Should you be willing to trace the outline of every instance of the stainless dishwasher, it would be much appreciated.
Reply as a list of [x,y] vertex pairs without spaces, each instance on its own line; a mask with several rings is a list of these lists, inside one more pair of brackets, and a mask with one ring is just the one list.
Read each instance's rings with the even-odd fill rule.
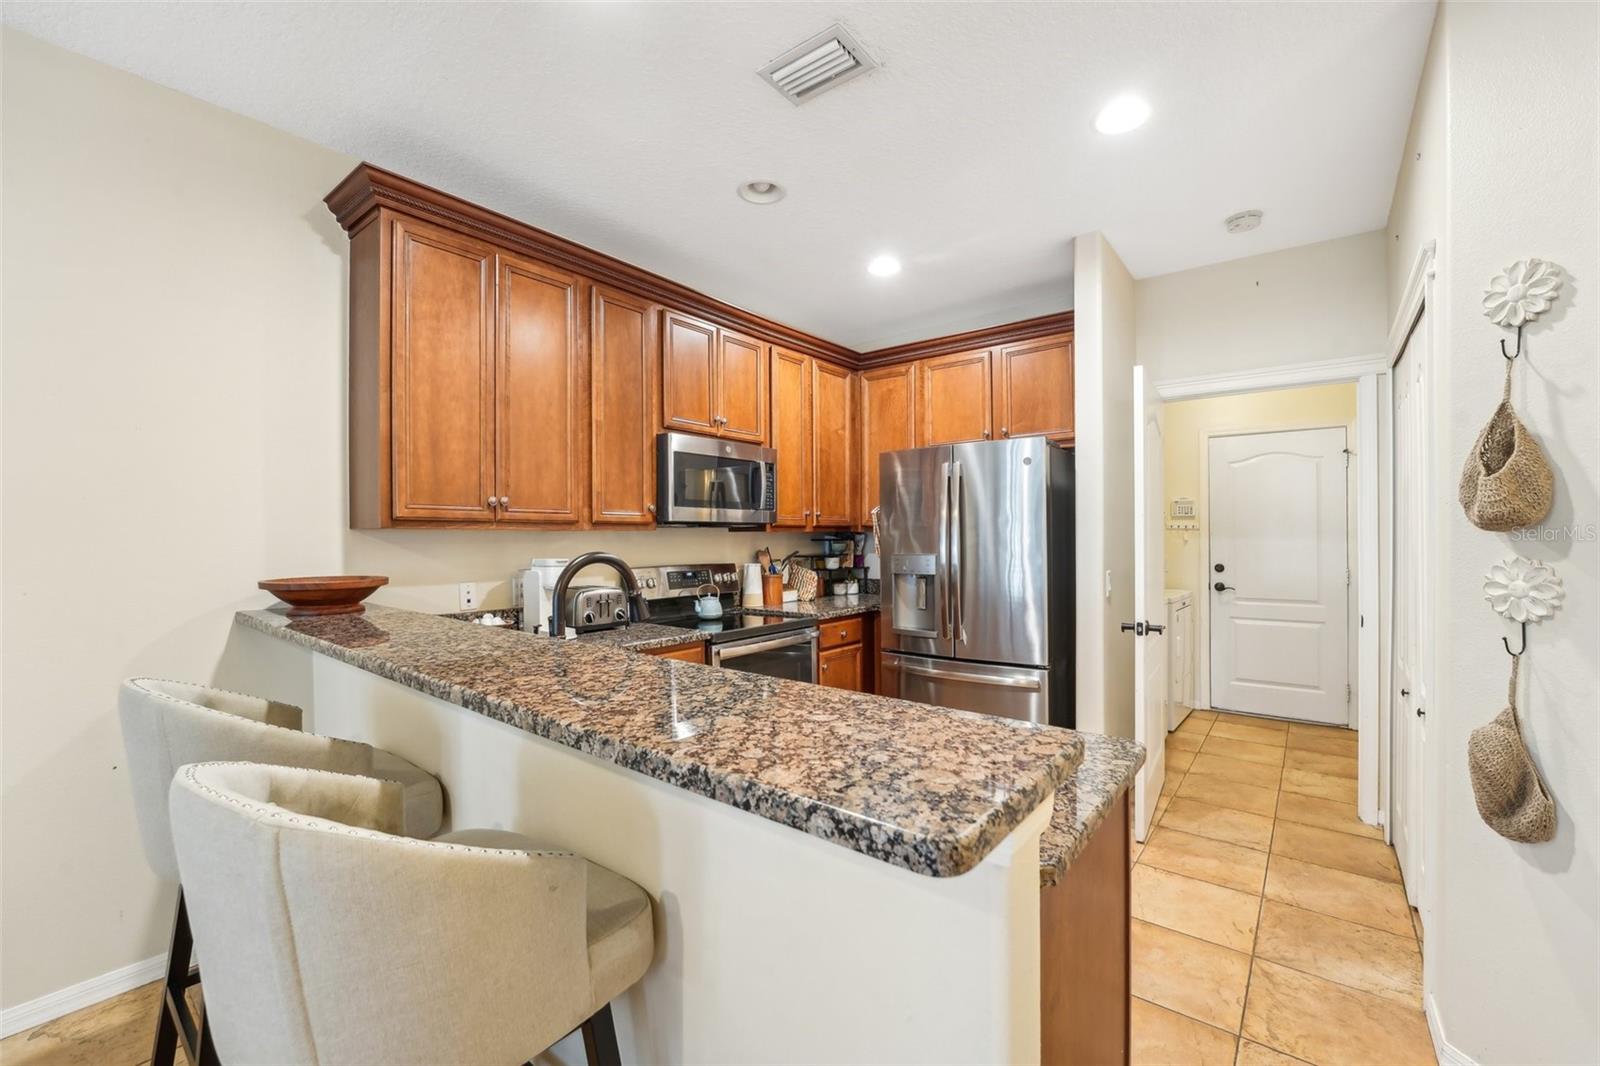
[[751,638],[719,642],[713,641],[710,648],[712,666],[816,684],[818,673],[819,630],[813,627]]

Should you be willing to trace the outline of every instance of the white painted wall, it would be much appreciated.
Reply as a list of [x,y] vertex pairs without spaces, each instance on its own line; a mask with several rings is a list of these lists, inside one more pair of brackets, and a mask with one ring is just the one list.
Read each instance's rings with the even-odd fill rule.
[[1383,352],[1387,330],[1384,233],[1367,233],[1135,281],[1138,362],[1148,367],[1155,382],[1305,363],[1376,356]]
[[[1394,306],[1417,246],[1438,239],[1437,367],[1432,390],[1439,461],[1432,501],[1443,537],[1436,550],[1438,678],[1427,721],[1441,786],[1434,799],[1434,907],[1426,934],[1426,983],[1434,1022],[1448,1054],[1483,1063],[1600,1062],[1600,832],[1600,668],[1600,543],[1600,428],[1600,337],[1594,293],[1600,282],[1596,101],[1600,98],[1600,20],[1594,5],[1445,3],[1440,8],[1390,220],[1390,307]],[[1468,525],[1454,497],[1460,466],[1499,396],[1504,367],[1495,343],[1504,334],[1481,315],[1481,293],[1489,279],[1512,261],[1529,256],[1551,259],[1570,273],[1560,304],[1526,332],[1527,353],[1516,369],[1514,400],[1557,472],[1555,510],[1534,539],[1485,532]],[[1517,554],[1549,562],[1564,579],[1568,597],[1554,620],[1531,628],[1521,691],[1523,732],[1558,807],[1558,835],[1546,845],[1516,845],[1492,833],[1476,814],[1466,768],[1467,734],[1501,708],[1509,664],[1498,639],[1512,631],[1482,602],[1482,574],[1490,563]],[[1531,75],[1544,102],[1527,106]]]
[[639,564],[746,559],[757,542],[788,551],[805,538],[685,531],[539,535],[501,532],[350,532],[345,521],[346,238],[320,200],[356,161],[6,29],[3,39],[4,320],[3,475],[3,764],[0,995],[8,1008],[165,951],[173,893],[148,872],[135,830],[114,703],[117,681],[136,672],[209,681],[226,649],[236,608],[269,604],[256,580],[296,573],[382,573],[395,583],[375,599],[422,609],[453,610],[458,580],[499,581],[486,605],[504,605],[504,581],[528,559],[606,547]]
[[[1120,622],[1132,620],[1133,512],[1132,456],[1135,425],[1132,409],[1132,370],[1135,363],[1134,281],[1109,242],[1098,232],[1075,240],[1074,296],[1075,332],[1076,574],[1077,724],[1080,729],[1133,737],[1133,636],[1120,633]],[[1106,591],[1106,573],[1110,573],[1110,592]]]

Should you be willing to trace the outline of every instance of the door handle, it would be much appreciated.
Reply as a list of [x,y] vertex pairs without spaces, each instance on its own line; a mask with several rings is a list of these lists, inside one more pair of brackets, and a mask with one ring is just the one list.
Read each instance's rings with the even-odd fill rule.
[[1229,586],[1218,580],[1213,586],[1214,590],[1219,593],[1226,591],[1238,591],[1233,586]]
[[1152,634],[1159,635],[1164,633],[1165,626],[1152,623],[1146,623],[1145,630],[1147,635]]
[[1156,624],[1140,621],[1136,622],[1125,622],[1120,624],[1120,631],[1125,632],[1130,632],[1139,637],[1150,635],[1159,635],[1164,633],[1165,626]]
[[1408,698],[1410,695],[1409,689],[1401,689],[1399,694],[1404,698]]

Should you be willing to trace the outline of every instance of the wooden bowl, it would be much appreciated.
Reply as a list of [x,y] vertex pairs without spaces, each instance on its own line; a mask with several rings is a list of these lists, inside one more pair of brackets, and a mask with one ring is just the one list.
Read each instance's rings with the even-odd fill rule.
[[362,575],[358,576],[316,576],[273,579],[258,581],[258,587],[272,593],[289,606],[288,616],[301,617],[359,613],[365,610],[362,601],[388,582],[387,576]]

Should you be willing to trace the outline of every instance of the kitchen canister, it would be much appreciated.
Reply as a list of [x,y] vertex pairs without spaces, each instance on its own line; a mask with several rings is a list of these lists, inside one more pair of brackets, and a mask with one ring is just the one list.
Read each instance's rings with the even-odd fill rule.
[[741,600],[743,607],[759,607],[764,605],[762,569],[759,563],[751,563],[744,564],[744,571]]

